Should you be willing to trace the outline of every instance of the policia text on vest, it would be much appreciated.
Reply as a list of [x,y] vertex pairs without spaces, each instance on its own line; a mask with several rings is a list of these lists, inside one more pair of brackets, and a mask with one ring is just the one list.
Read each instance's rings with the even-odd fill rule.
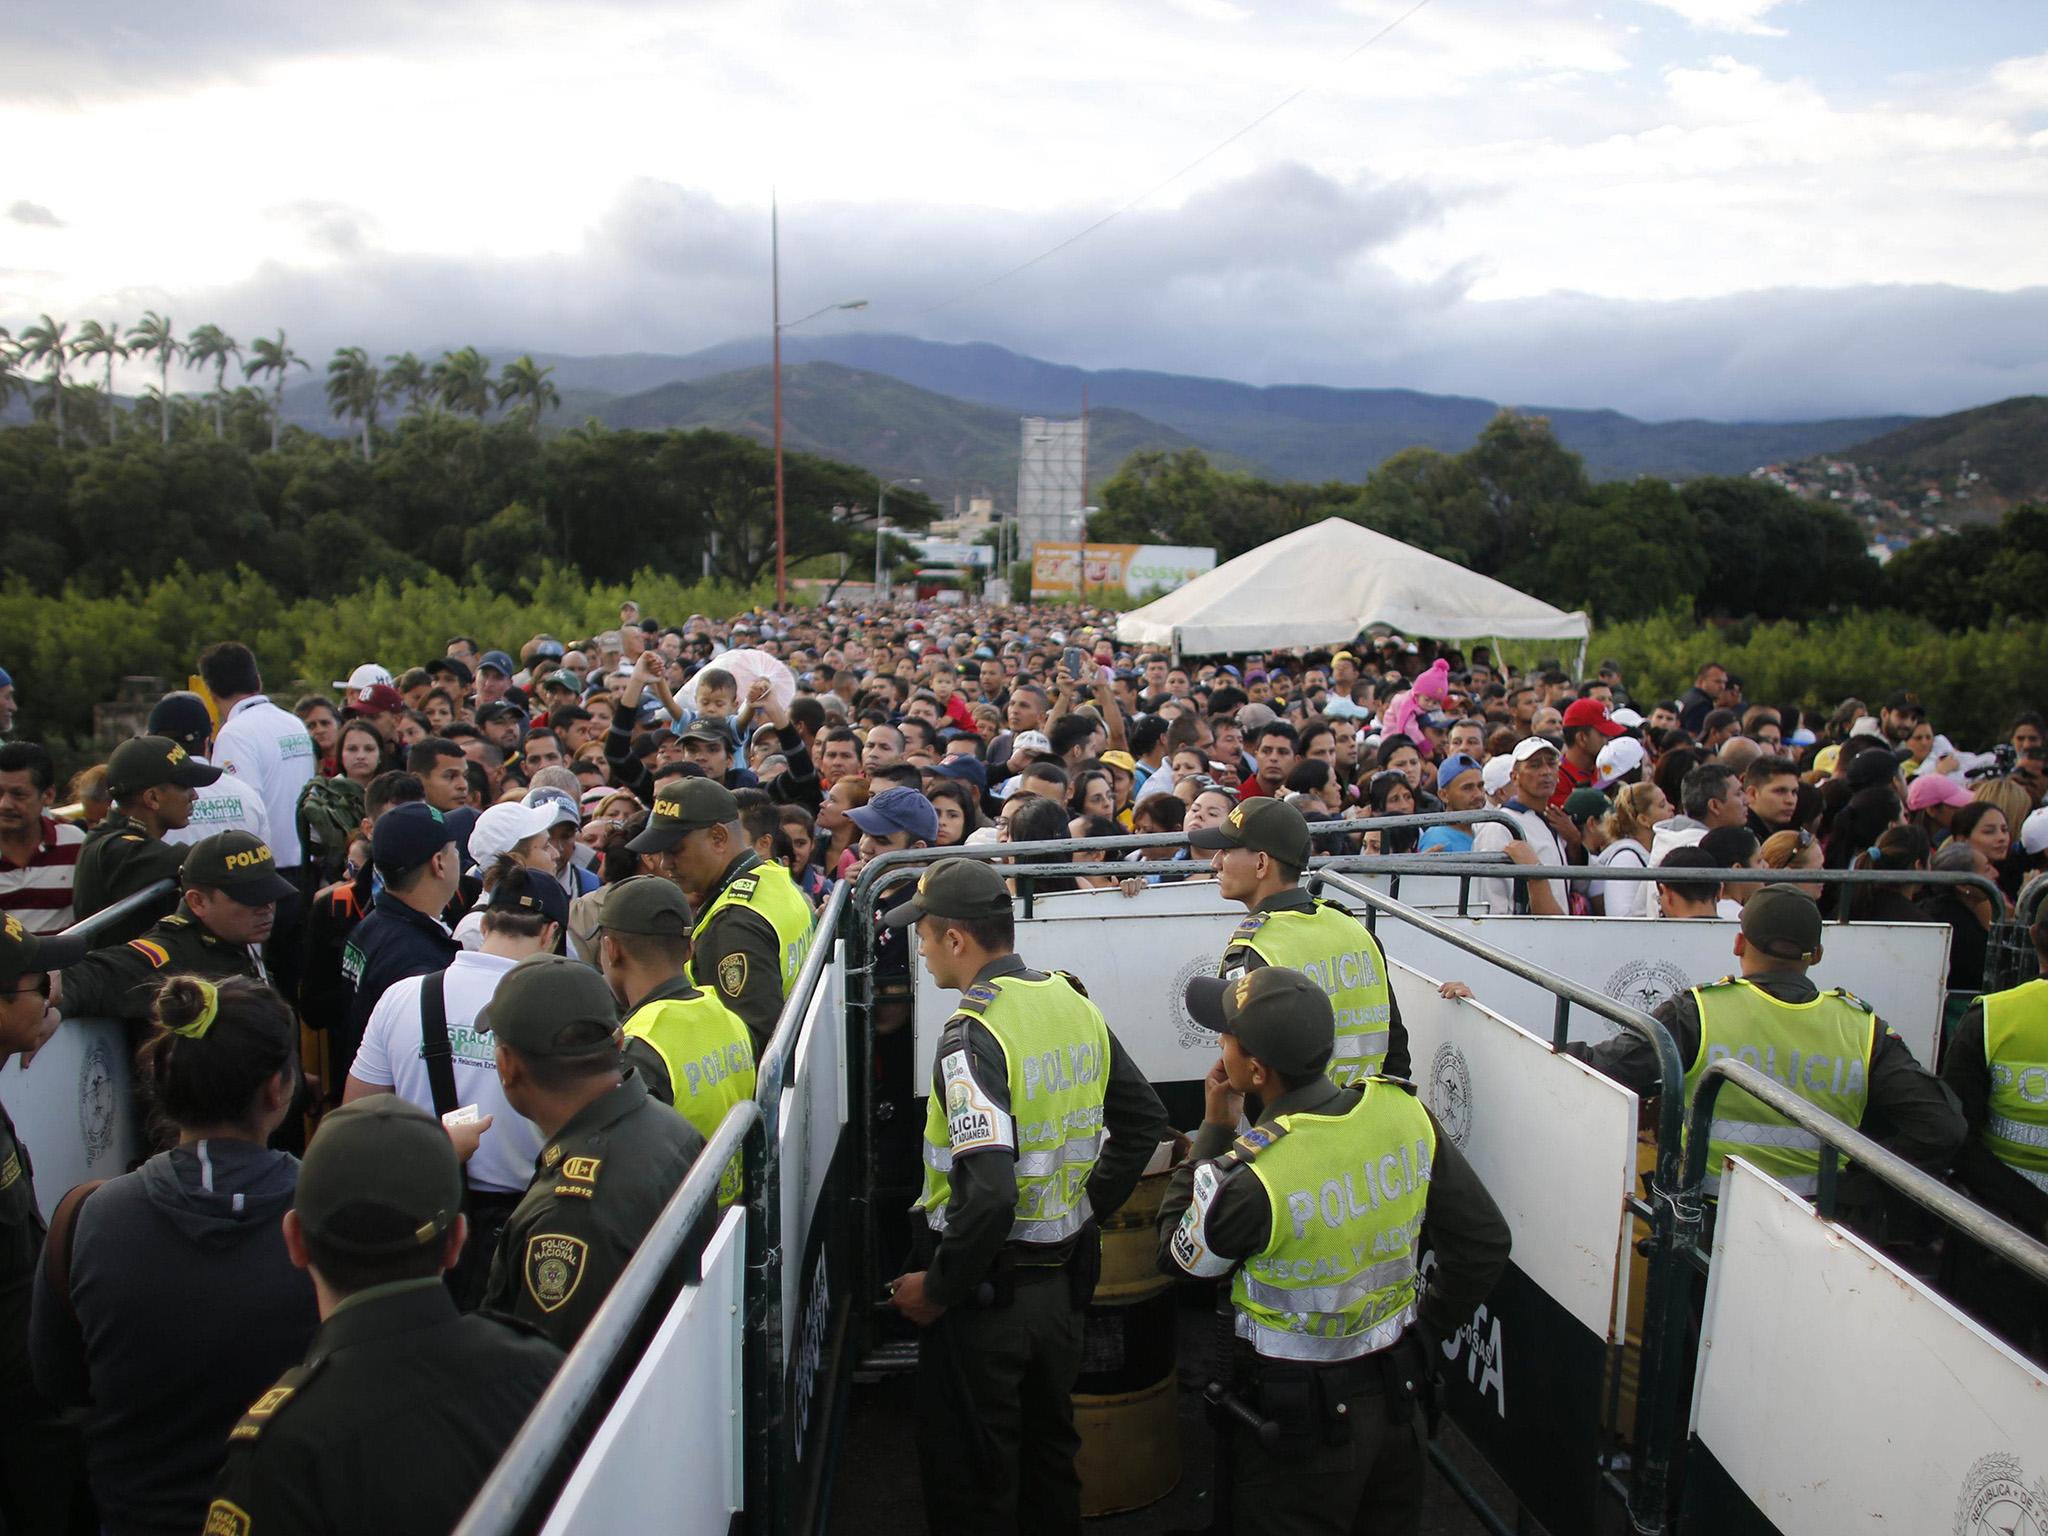
[[[1420,1516],[1425,1456],[1417,1409],[1427,1373],[1438,1358],[1415,1331],[1418,1320],[1447,1335],[1485,1297],[1507,1261],[1509,1234],[1504,1220],[1464,1159],[1403,1081],[1379,1076],[1342,1088],[1325,1076],[1336,1035],[1328,996],[1318,982],[1291,968],[1269,966],[1235,978],[1197,978],[1187,989],[1189,1012],[1223,1038],[1223,1056],[1205,1082],[1205,1118],[1189,1158],[1175,1172],[1159,1216],[1159,1263],[1170,1275],[1226,1281],[1237,1343],[1227,1378],[1208,1387],[1222,1442],[1217,1500],[1237,1533],[1411,1532]],[[1266,1102],[1258,1125],[1235,1136],[1248,1093]],[[1437,1257],[1427,1286],[1419,1262],[1426,1243]]]
[[893,927],[919,922],[919,948],[935,982],[963,994],[939,1041],[924,1135],[925,1184],[915,1209],[923,1218],[906,1273],[890,1286],[895,1308],[920,1328],[916,1402],[917,1440],[928,1524],[933,1530],[1078,1532],[1079,1486],[1071,1395],[1081,1362],[1084,1310],[1093,1292],[1101,1255],[1095,1217],[1123,1205],[1168,1127],[1160,1102],[1075,980],[1030,970],[1011,950],[1011,902],[1001,876],[984,863],[944,859],[923,876],[914,895],[884,918]]

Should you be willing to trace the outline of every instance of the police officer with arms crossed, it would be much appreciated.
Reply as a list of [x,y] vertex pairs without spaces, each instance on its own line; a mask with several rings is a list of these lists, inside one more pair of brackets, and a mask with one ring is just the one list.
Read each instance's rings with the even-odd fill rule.
[[704,778],[684,778],[664,786],[656,797],[645,830],[627,846],[632,853],[666,855],[670,869],[698,910],[689,976],[697,987],[714,992],[747,1023],[757,1053],[764,1049],[809,948],[813,915],[810,905],[782,865],[763,860],[746,837],[736,799],[726,787]]
[[259,952],[271,934],[278,904],[292,889],[277,871],[268,845],[240,830],[215,833],[191,847],[178,874],[182,887],[180,910],[158,921],[139,937],[94,951],[65,971],[63,1006],[66,1017],[103,1017],[145,1022],[161,979],[186,972],[214,982],[240,976],[270,981]]
[[305,1360],[256,1401],[229,1435],[227,1466],[204,1525],[205,1536],[316,1536],[376,1532],[383,1536],[437,1536],[453,1528],[544,1390],[562,1358],[558,1349],[524,1325],[459,1313],[440,1277],[455,1263],[467,1236],[460,1166],[447,1136],[429,1115],[389,1094],[337,1108],[322,1120],[304,1159],[283,1234],[292,1263],[311,1272],[322,1322]]
[[986,862],[949,858],[930,866],[910,898],[884,915],[891,927],[916,925],[921,955],[936,984],[962,996],[939,1039],[925,1129],[925,1187],[917,1206],[927,1223],[911,1269],[890,1286],[893,1306],[921,1329],[916,1395],[917,1437],[927,1520],[933,1531],[1078,1532],[1079,1486],[1071,1396],[1082,1355],[1083,1313],[1093,1293],[1101,1255],[1095,1219],[1123,1205],[1169,1125],[1159,1100],[1075,980],[1031,970],[1015,952],[1012,902],[1002,877]]
[[534,1323],[566,1350],[574,1344],[706,1143],[694,1127],[650,1096],[642,1080],[623,1060],[616,1004],[604,978],[586,965],[563,956],[542,953],[523,960],[503,977],[477,1024],[496,1035],[496,1070],[508,1104],[538,1127],[546,1139],[526,1193],[507,1224],[491,1268],[483,1306]]
[[521,959],[551,951],[568,922],[568,901],[558,882],[543,872],[521,866],[501,879],[486,899],[480,949],[458,953],[445,970],[396,981],[377,1002],[345,1082],[344,1103],[390,1091],[439,1117],[467,1109],[476,1115],[465,1134],[478,1138],[466,1162],[464,1211],[473,1235],[448,1281],[461,1307],[470,1311],[479,1303],[499,1233],[523,1196],[542,1142],[538,1130],[509,1106],[496,1076],[494,1038],[478,1030],[476,1020],[500,981]]
[[[1254,1436],[1227,1422],[1230,1519],[1242,1533],[1411,1533],[1420,1529],[1425,1457],[1417,1400],[1431,1363],[1427,1338],[1453,1333],[1489,1291],[1508,1260],[1510,1230],[1474,1172],[1404,1081],[1373,1076],[1341,1088],[1326,1075],[1337,1038],[1330,998],[1318,983],[1292,968],[1268,966],[1234,978],[1194,978],[1185,991],[1190,1015],[1221,1036],[1222,1056],[1205,1081],[1205,1118],[1188,1158],[1174,1173],[1159,1216],[1159,1260],[1167,1273],[1215,1279],[1229,1274],[1236,1340],[1228,1399],[1244,1415],[1275,1426]],[[1266,1106],[1256,1127],[1236,1137],[1248,1094]],[[1425,1247],[1436,1256],[1426,1284],[1418,1265]]]
[[[752,1038],[744,1022],[716,995],[697,988],[688,976],[691,924],[687,901],[674,882],[657,876],[633,876],[606,889],[600,910],[599,956],[602,972],[621,1008],[626,1010],[624,1056],[655,1099],[676,1109],[708,1141],[729,1108],[755,1093],[755,1059]],[[721,1178],[718,1205],[731,1205],[741,1194],[742,1168],[737,1154]]]
[[1319,982],[1331,998],[1337,1041],[1327,1071],[1332,1082],[1345,1087],[1379,1073],[1402,1077],[1410,1071],[1408,1040],[1390,984],[1384,955],[1367,929],[1340,905],[1311,896],[1298,884],[1311,850],[1309,824],[1298,809],[1277,799],[1258,797],[1237,805],[1220,825],[1189,834],[1189,846],[1212,851],[1220,894],[1245,906],[1248,914],[1234,930],[1219,973],[1228,980],[1265,966],[1288,966]]
[[[1683,1088],[1689,1106],[1707,1064],[1728,1055],[1762,1069],[1807,1100],[1924,1170],[1940,1175],[1967,1135],[1954,1095],[1915,1061],[1909,1049],[1864,1002],[1839,989],[1821,993],[1806,972],[1821,959],[1822,920],[1816,903],[1790,885],[1764,885],[1745,903],[1734,948],[1742,974],[1689,990],[1660,1004],[1653,1015],[1670,1031],[1686,1071]],[[1723,1086],[1714,1102],[1706,1190],[1717,1193],[1721,1166],[1731,1151],[1808,1197],[1818,1186],[1821,1142],[1733,1086]],[[1596,1045],[1571,1044],[1567,1050],[1646,1098],[1659,1088],[1655,1053],[1647,1041],[1626,1034]],[[1846,1210],[1881,1197],[1880,1189],[1849,1171],[1841,1188]]]

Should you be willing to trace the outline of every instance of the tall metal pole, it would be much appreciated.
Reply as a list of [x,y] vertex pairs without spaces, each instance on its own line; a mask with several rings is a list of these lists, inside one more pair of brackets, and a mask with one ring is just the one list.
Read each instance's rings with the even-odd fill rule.
[[888,485],[884,482],[878,492],[875,538],[876,543],[874,589],[878,601],[886,595],[883,590],[884,572],[883,546],[886,529],[884,514]]
[[781,356],[781,330],[779,298],[779,212],[774,192],[771,188],[771,270],[773,341],[772,360],[773,422],[776,600],[778,608],[785,606],[787,594],[786,565],[786,541]]

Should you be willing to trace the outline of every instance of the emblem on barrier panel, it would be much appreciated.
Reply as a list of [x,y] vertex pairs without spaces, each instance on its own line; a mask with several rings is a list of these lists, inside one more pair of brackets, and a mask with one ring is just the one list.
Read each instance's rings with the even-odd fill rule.
[[112,1146],[117,1111],[113,1054],[106,1041],[94,1041],[85,1051],[81,1062],[78,1089],[79,1126],[87,1166],[96,1163]]
[[1473,1117],[1473,1102],[1470,1072],[1465,1056],[1457,1045],[1447,1041],[1439,1047],[1433,1059],[1427,1086],[1427,1103],[1444,1133],[1456,1144],[1462,1147],[1468,1139]]
[[1684,970],[1671,961],[1658,959],[1637,959],[1623,965],[1607,978],[1600,988],[1605,995],[1645,1012],[1653,1011],[1659,1004],[1689,989],[1693,984]]
[[1212,956],[1197,956],[1181,966],[1171,984],[1174,1032],[1179,1046],[1185,1051],[1204,1052],[1217,1050],[1217,1036],[1194,1020],[1187,1010],[1185,999],[1187,984],[1196,977],[1214,975],[1216,962]]
[[2017,1457],[2003,1452],[1980,1457],[1965,1477],[1957,1506],[1953,1528],[1954,1536],[2048,1536],[2048,1478],[2037,1477],[2030,1486],[2023,1481],[2026,1471]]

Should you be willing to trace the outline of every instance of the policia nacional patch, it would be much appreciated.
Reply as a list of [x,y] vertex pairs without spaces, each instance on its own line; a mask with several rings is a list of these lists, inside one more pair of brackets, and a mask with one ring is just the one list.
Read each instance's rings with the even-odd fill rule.
[[530,1295],[544,1313],[552,1313],[567,1303],[578,1287],[586,1268],[588,1245],[583,1240],[563,1235],[538,1234],[528,1239],[524,1263],[524,1280]]
[[208,1508],[201,1536],[251,1536],[251,1518],[247,1512],[229,1500],[216,1498]]
[[736,998],[743,992],[748,976],[748,957],[743,953],[735,952],[724,957],[718,964],[717,977],[720,989],[727,995]]

